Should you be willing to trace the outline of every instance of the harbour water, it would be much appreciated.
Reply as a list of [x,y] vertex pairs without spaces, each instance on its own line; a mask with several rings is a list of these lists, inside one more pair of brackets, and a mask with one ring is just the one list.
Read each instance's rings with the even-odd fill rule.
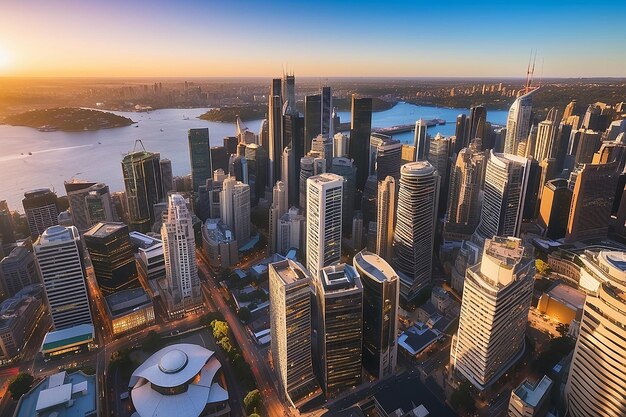
[[[210,122],[196,118],[208,109],[197,108],[193,109],[163,109],[146,113],[114,112],[127,117],[138,123],[130,126],[96,131],[74,132],[41,132],[34,128],[0,125],[0,200],[7,199],[10,209],[23,211],[21,202],[24,192],[36,188],[49,187],[55,189],[58,195],[65,195],[63,182],[75,178],[106,183],[112,191],[123,191],[123,181],[120,163],[123,155],[133,150],[135,140],[141,139],[147,151],[160,152],[162,158],[169,158],[172,162],[174,175],[186,175],[190,170],[187,136],[187,129],[209,127],[211,145],[222,145],[224,136],[235,135],[235,124]],[[438,118],[446,120],[448,124],[429,128],[431,136],[439,132],[444,135],[453,135],[456,116],[460,113],[470,113],[466,110],[442,108],[399,103],[391,109],[373,114],[373,127],[385,127],[414,123],[418,118],[429,119]],[[488,120],[497,124],[504,124],[507,111],[488,111]],[[406,132],[394,136],[404,142],[412,142],[413,132]],[[245,122],[249,129],[257,134],[261,120]],[[341,121],[350,121],[350,112],[339,112]]]

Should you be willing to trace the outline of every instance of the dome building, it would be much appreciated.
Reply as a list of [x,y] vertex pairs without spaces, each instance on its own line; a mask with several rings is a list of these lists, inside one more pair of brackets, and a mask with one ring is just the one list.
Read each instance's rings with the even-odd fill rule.
[[229,398],[228,393],[220,384],[221,365],[213,352],[197,345],[189,344],[177,344],[163,348],[151,356],[133,372],[129,384],[131,398],[136,411],[132,417],[153,417],[167,415],[181,417],[228,417],[230,413]]

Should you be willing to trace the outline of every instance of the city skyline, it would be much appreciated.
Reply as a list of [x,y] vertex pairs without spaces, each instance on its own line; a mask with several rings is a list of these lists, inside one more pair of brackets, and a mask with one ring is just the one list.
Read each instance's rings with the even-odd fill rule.
[[[99,4],[62,0],[54,3],[41,1],[5,4],[0,22],[0,76],[102,77],[220,77],[271,76],[284,70],[294,71],[303,77],[372,76],[402,77],[447,76],[523,77],[530,54],[537,54],[536,75],[546,77],[617,77],[626,75],[623,70],[626,58],[617,53],[624,39],[617,30],[626,5],[615,3],[602,7],[588,8],[581,2],[567,3],[485,4],[481,7],[457,1],[435,6],[419,2],[397,2],[393,5],[373,1],[337,3],[326,1],[309,4],[294,4],[281,1],[259,4],[249,1],[221,3],[189,1],[183,5],[141,1],[128,4],[116,1]],[[306,31],[302,26],[303,15],[310,21],[328,21],[332,29],[325,31]],[[28,35],[24,36],[21,23],[30,21]],[[281,22],[264,30],[263,22]],[[238,31],[227,30],[233,22],[237,24]]]

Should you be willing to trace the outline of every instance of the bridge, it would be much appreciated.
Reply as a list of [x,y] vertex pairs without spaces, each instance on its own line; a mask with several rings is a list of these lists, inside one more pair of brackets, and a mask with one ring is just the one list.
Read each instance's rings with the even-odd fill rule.
[[[411,124],[397,125],[388,127],[380,128],[372,128],[372,133],[379,133],[389,135],[413,131],[415,130],[415,123]],[[428,120],[423,120],[429,128],[438,125],[445,125],[446,121],[442,119],[430,119]]]

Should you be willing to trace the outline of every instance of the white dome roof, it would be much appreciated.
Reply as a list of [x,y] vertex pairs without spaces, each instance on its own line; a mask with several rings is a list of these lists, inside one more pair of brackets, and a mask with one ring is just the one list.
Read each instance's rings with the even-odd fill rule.
[[181,370],[187,365],[188,361],[188,357],[186,353],[181,350],[177,349],[173,349],[168,352],[162,356],[159,362],[159,369],[165,373],[171,374],[175,373]]

